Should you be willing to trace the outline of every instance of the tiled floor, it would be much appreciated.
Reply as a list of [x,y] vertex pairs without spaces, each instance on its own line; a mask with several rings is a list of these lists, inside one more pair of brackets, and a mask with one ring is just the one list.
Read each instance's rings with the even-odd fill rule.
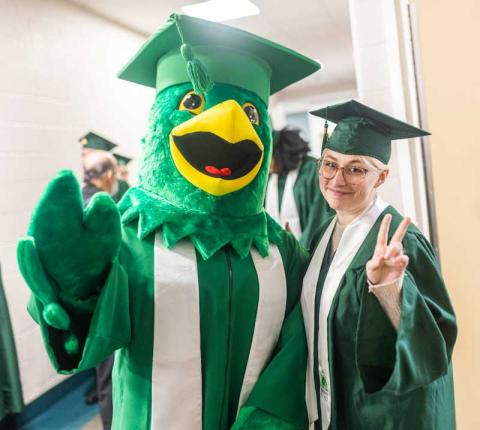
[[22,425],[18,430],[102,430],[101,422],[98,413],[98,405],[86,406],[84,397],[86,393],[91,385],[91,379],[78,384],[78,385],[46,410],[31,420]]
[[81,430],[102,430],[102,423],[99,415],[97,414],[94,418],[81,428],[83,429]]

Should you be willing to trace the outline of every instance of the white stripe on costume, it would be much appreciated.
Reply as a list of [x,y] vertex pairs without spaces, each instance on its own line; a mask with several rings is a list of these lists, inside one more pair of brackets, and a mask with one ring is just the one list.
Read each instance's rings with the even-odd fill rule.
[[181,241],[170,251],[163,243],[161,230],[158,230],[155,237],[154,254],[154,332],[151,387],[151,430],[202,430],[202,386],[199,299],[199,292],[196,257],[194,248],[189,241]]
[[251,251],[252,258],[255,266],[258,279],[259,291],[256,320],[250,351],[241,391],[238,409],[244,404],[276,345],[282,326],[286,309],[287,289],[284,268],[280,252],[276,246],[271,245],[268,257],[262,258],[256,250]]

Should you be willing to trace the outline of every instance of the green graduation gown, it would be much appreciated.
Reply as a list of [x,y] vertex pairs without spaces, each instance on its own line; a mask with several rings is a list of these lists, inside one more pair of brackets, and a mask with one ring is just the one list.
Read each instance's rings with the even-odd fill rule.
[[404,430],[421,429],[450,430],[455,428],[453,387],[451,356],[456,336],[455,316],[431,245],[415,226],[410,226],[403,242],[404,250],[410,261],[403,281],[401,293],[401,320],[397,333],[375,296],[368,292],[365,265],[373,254],[381,221],[388,212],[393,216],[389,236],[393,235],[402,218],[396,210],[377,199],[375,205],[345,230],[334,256],[329,259],[329,243],[335,220],[325,225],[319,235],[320,240],[304,280],[302,302],[309,352],[309,361],[307,375],[307,404],[311,421],[318,419],[314,428],[326,430],[361,429]]
[[205,261],[188,240],[180,241],[171,251],[163,243],[161,229],[152,232],[142,239],[138,237],[138,219],[123,225],[123,236],[121,249],[99,294],[93,315],[71,315],[76,333],[82,347],[78,355],[68,356],[63,349],[64,333],[47,326],[41,316],[42,304],[33,297],[28,310],[39,324],[51,360],[58,371],[67,374],[94,366],[116,350],[113,378],[113,429],[225,430],[231,427],[242,404],[259,408],[301,429],[307,421],[304,398],[304,372],[285,373],[285,369],[306,366],[306,350],[300,304],[301,280],[309,257],[290,234],[282,230],[279,246],[271,245],[269,256],[263,259],[254,249],[243,260],[228,244]]
[[[311,241],[318,229],[333,213],[320,191],[318,171],[316,159],[309,156],[305,156],[299,169],[293,186],[293,198],[295,205],[295,211],[298,218],[299,226],[300,230],[297,238],[302,245],[307,246]],[[282,205],[289,204],[290,200],[286,194],[292,190],[286,190],[286,186],[288,181],[288,174],[283,174],[278,176],[278,182],[277,190],[267,189],[269,194],[276,191],[278,197],[274,200],[278,205],[279,218],[282,211]],[[268,201],[271,197],[267,194],[267,206]],[[268,206],[266,210],[270,212]],[[293,223],[289,221],[290,226]]]
[[7,414],[20,412],[23,408],[23,401],[22,392],[15,346],[11,324],[6,300],[4,292],[0,272],[0,422]]

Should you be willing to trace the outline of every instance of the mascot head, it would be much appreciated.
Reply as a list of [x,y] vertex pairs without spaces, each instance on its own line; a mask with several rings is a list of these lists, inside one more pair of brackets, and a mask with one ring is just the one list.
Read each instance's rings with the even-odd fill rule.
[[[197,222],[197,227],[187,226],[181,228],[188,231],[199,230],[198,222],[192,219],[203,216],[210,217],[209,223],[215,228],[213,220],[238,219],[263,215],[263,204],[272,150],[271,129],[267,108],[270,95],[307,76],[319,69],[320,64],[289,49],[239,29],[191,17],[172,14],[164,26],[155,32],[119,74],[120,78],[157,89],[144,142],[139,172],[139,189],[151,198],[169,205],[169,211],[188,214],[192,221],[184,217],[186,224]],[[240,233],[233,231],[230,236]]]

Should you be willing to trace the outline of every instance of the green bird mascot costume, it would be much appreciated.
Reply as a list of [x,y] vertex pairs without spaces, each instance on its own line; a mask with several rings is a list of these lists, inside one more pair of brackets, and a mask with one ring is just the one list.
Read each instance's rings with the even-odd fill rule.
[[49,185],[33,215],[27,237],[21,240],[17,251],[20,269],[33,294],[28,310],[40,326],[48,354],[56,369],[64,375],[92,367],[116,350],[113,378],[114,429],[206,430],[236,428],[302,429],[306,420],[304,396],[306,352],[299,301],[302,277],[307,257],[290,233],[285,232],[262,209],[271,155],[271,132],[267,110],[269,95],[319,70],[319,64],[289,49],[238,29],[186,16],[172,15],[163,27],[151,37],[118,76],[123,79],[156,88],[157,94],[152,108],[139,171],[139,186],[129,189],[117,208],[109,196],[99,192],[84,211],[77,181],[71,172],[62,171]]

